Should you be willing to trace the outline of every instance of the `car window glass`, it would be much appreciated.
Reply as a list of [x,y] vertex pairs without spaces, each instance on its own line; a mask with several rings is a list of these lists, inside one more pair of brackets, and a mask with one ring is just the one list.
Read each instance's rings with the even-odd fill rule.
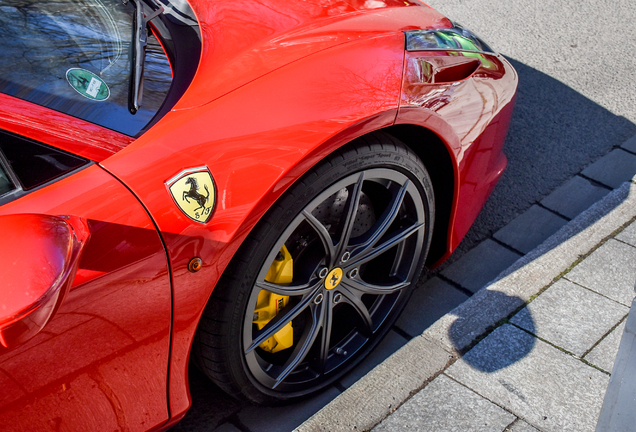
[[0,0],[0,92],[56,110],[129,135],[136,135],[150,121],[160,108],[169,90],[172,79],[169,61],[156,38],[150,34],[146,51],[142,107],[134,116],[128,111],[128,103],[133,6],[131,1],[124,5],[121,0],[66,0],[46,1],[24,0]]
[[[89,161],[51,147],[25,139],[15,135],[0,131],[0,150],[8,162],[11,169],[19,181],[22,189],[27,191],[72,171],[88,163]],[[11,181],[5,171],[6,180]]]

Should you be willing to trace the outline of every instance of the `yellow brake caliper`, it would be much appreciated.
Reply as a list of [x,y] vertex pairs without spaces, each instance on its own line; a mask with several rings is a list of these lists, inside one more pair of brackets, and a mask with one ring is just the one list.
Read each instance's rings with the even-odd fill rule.
[[[289,296],[278,295],[265,290],[261,290],[258,296],[253,322],[257,327],[259,331],[282,310],[289,303]],[[283,245],[278,255],[270,267],[265,279],[268,282],[280,285],[292,283],[293,277],[293,259],[287,248]],[[285,349],[290,348],[293,344],[293,330],[291,321],[274,335],[262,343],[259,347],[268,352],[275,353]]]

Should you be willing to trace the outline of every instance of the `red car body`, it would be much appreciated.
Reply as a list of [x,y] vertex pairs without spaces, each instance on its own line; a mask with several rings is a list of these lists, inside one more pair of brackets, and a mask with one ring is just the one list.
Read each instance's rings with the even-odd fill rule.
[[[8,221],[13,214],[69,215],[84,222],[68,221],[84,249],[72,284],[61,289],[48,321],[37,334],[8,348],[0,346],[0,430],[147,430],[167,428],[184,416],[190,404],[188,388],[188,362],[193,338],[204,308],[216,284],[244,239],[262,216],[300,176],[332,152],[356,138],[380,129],[397,137],[421,157],[430,172],[436,192],[437,219],[428,265],[436,265],[449,256],[468,230],[507,164],[502,149],[514,103],[517,75],[508,62],[499,54],[486,54],[488,68],[481,62],[468,74],[432,84],[421,81],[416,64],[423,59],[443,65],[448,53],[415,51],[405,52],[405,30],[452,27],[450,21],[429,7],[411,0],[339,0],[321,1],[247,0],[210,2],[190,0],[201,29],[202,52],[197,72],[186,92],[166,115],[137,139],[7,95],[0,95],[0,129],[95,161],[91,166],[1,206],[0,213],[14,230],[30,230],[28,220]],[[217,187],[216,208],[208,224],[193,222],[175,204],[164,183],[187,168],[207,166]],[[10,274],[21,284],[33,269],[33,245],[14,249],[10,257],[21,270]],[[187,269],[193,257],[201,257],[202,269],[194,273]]]

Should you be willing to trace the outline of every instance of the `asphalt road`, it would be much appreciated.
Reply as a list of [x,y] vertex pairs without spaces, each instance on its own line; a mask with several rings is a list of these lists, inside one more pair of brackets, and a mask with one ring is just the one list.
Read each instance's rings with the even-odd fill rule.
[[[456,259],[586,167],[636,133],[636,59],[636,40],[631,36],[636,20],[636,11],[631,0],[584,1],[580,2],[555,0],[507,2],[491,0],[428,0],[430,5],[480,35],[495,49],[511,59],[520,76],[518,99],[505,148],[508,159],[508,168],[465,240],[451,259]],[[286,408],[260,408],[242,404],[227,397],[195,370],[191,378],[193,405],[185,419],[173,431],[232,431],[291,430],[343,389],[330,389],[313,400]]]

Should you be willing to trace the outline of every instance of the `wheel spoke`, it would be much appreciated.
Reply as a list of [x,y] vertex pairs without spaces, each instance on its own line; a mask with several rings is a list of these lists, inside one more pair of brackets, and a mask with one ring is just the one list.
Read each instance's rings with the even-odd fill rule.
[[358,180],[353,188],[353,191],[349,193],[344,223],[343,222],[340,238],[338,245],[337,257],[341,257],[349,242],[354,225],[357,213],[364,181],[364,171],[360,175]]
[[373,234],[363,243],[357,246],[352,253],[354,255],[364,254],[365,251],[375,246],[375,245],[385,234],[397,216],[405,196],[409,182],[407,179],[399,190],[394,196],[386,212],[382,221]]
[[295,306],[290,303],[285,307],[259,331],[258,331],[251,344],[245,351],[246,354],[250,352],[260,345],[265,341],[276,334],[280,330],[289,322],[295,318],[308,307],[314,297],[313,295],[306,295]]
[[275,384],[271,388],[276,388],[281,383],[300,365],[307,355],[310,349],[313,345],[322,327],[323,313],[323,303],[312,308],[312,323],[310,328],[302,336],[298,342],[288,361],[284,365],[283,370],[276,378]]
[[347,269],[366,263],[379,256],[393,247],[403,242],[415,233],[424,227],[424,223],[420,223],[407,228],[401,229],[391,237],[385,241],[380,245],[376,247],[370,246],[353,257],[348,264]]
[[357,292],[360,298],[363,294],[382,295],[391,294],[402,290],[410,285],[410,281],[403,281],[392,285],[382,286],[373,284],[357,279],[345,279],[340,284],[343,285],[349,290],[354,293]]
[[399,270],[400,264],[403,262],[405,250],[405,242],[403,242],[398,244],[397,249],[395,256],[389,276],[392,277],[396,276]]
[[335,250],[332,238],[328,231],[326,227],[308,211],[304,210],[303,213],[305,219],[318,235],[322,243],[326,253],[326,259],[329,266],[333,265],[335,258]]
[[373,328],[373,323],[369,312],[366,306],[359,297],[354,294],[353,290],[349,290],[345,284],[341,284],[346,288],[340,291],[346,302],[353,307],[361,318],[363,323],[363,328],[361,329],[364,336],[368,337],[371,336]]
[[333,293],[328,291],[325,296],[322,305],[322,333],[320,354],[319,361],[319,373],[323,375],[328,358],[331,336],[331,331],[333,319],[333,310],[332,305]]
[[295,296],[306,295],[314,291],[319,284],[320,283],[316,284],[314,280],[306,284],[296,285],[279,285],[264,281],[258,281],[254,284],[257,288],[271,292],[275,294],[287,296]]

